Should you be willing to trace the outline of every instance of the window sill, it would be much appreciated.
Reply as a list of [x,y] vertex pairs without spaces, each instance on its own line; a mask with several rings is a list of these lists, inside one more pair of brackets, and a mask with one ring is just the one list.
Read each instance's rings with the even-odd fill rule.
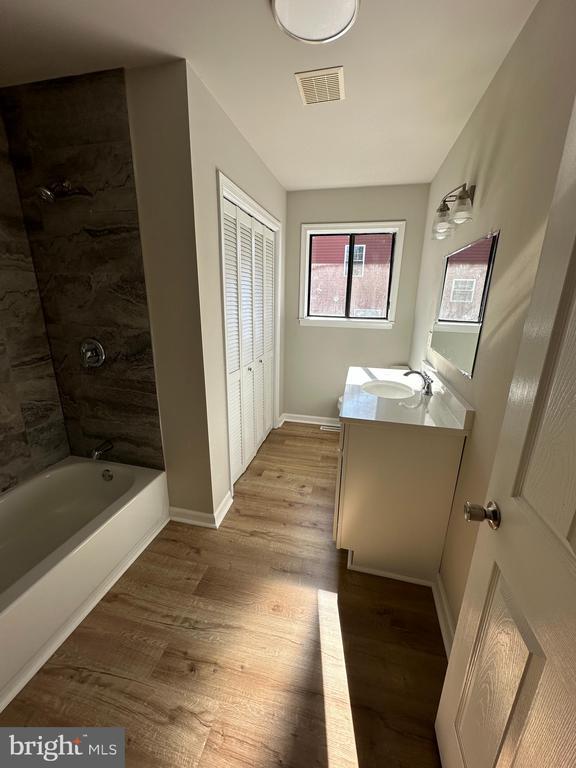
[[479,332],[482,325],[481,321],[475,323],[463,322],[436,321],[433,327],[433,332],[454,332],[474,334]]
[[394,322],[390,320],[377,320],[359,319],[337,318],[319,318],[306,317],[298,319],[301,326],[329,327],[336,328],[343,328],[388,330],[394,328]]

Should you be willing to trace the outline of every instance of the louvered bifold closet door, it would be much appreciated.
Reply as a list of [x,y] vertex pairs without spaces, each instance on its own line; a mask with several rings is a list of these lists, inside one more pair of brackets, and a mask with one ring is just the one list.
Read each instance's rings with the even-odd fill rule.
[[253,302],[254,338],[254,404],[255,426],[255,441],[258,448],[265,436],[264,365],[264,226],[258,222],[254,220],[253,224],[254,242]]
[[241,335],[240,312],[238,227],[236,206],[224,199],[223,212],[224,285],[227,385],[231,474],[234,482],[243,471],[244,463],[242,417],[241,359]]
[[264,334],[264,433],[267,434],[273,426],[273,411],[274,395],[273,391],[274,379],[275,310],[274,293],[275,238],[272,231],[264,226],[264,312],[263,316]]
[[253,314],[254,292],[254,250],[253,219],[238,207],[240,267],[240,298],[241,336],[242,399],[242,418],[244,467],[251,459],[256,449],[254,399],[254,321]]

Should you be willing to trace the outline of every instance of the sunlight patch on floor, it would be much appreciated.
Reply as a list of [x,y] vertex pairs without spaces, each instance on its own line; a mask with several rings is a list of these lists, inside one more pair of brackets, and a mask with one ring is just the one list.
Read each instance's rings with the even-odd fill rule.
[[328,768],[358,768],[358,763],[344,652],[340,624],[337,593],[318,589],[318,609],[322,670]]

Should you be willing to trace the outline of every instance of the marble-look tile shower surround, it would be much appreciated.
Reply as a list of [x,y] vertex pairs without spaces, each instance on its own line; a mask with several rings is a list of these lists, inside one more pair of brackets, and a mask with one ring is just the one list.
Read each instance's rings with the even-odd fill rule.
[[23,220],[16,182],[10,160],[3,122],[0,116],[0,493],[63,458],[70,452],[45,328],[37,282]]
[[[38,282],[71,451],[76,455],[88,455],[95,444],[110,438],[115,448],[107,455],[114,460],[161,468],[163,459],[147,303],[140,242],[128,118],[123,70],[112,71],[0,89],[0,110],[3,115]],[[102,368],[86,369],[80,365],[79,349],[82,338],[94,337],[103,344],[107,357]],[[40,200],[37,187],[66,179],[75,187],[84,187],[91,195],[77,195],[47,203]]]

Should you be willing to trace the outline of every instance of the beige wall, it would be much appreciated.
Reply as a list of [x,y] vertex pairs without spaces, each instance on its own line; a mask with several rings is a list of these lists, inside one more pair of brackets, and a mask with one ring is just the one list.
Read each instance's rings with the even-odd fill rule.
[[[284,413],[329,417],[337,416],[337,399],[342,394],[348,367],[355,365],[383,366],[406,363],[409,357],[413,326],[413,317],[428,196],[428,184],[289,192],[286,230],[285,301]],[[393,329],[349,329],[303,326],[299,324],[299,297],[301,225],[307,223],[378,221],[384,220],[406,220],[406,228],[395,323]]]
[[209,514],[213,508],[203,363],[193,204],[192,169],[188,124],[186,69],[182,62],[126,71],[126,82],[142,244],[155,363],[159,408],[170,500],[170,505]]
[[194,189],[194,213],[200,294],[200,308],[202,321],[203,361],[206,379],[206,396],[210,450],[211,475],[215,510],[229,491],[229,471],[227,431],[225,365],[221,287],[217,171],[220,170],[277,219],[284,223],[286,216],[286,194],[283,188],[263,163],[188,65],[187,78]]
[[171,505],[213,516],[229,490],[225,370],[219,232],[219,204],[217,171],[221,170],[258,203],[281,221],[285,221],[286,193],[205,88],[186,61],[127,71],[126,77],[145,268],[149,298],[162,429]]
[[[418,365],[426,355],[446,379],[477,408],[474,428],[466,448],[443,555],[441,574],[454,618],[458,616],[478,526],[464,523],[462,509],[464,501],[484,502],[524,320],[534,280],[565,135],[576,88],[576,46],[573,39],[576,26],[576,4],[571,0],[541,0],[432,183],[417,303],[411,364]],[[443,255],[497,228],[501,230],[484,326],[473,380],[468,380],[435,353],[426,350],[442,275]],[[445,192],[464,181],[477,184],[473,223],[464,226],[449,241],[433,242],[429,236],[434,210]]]

